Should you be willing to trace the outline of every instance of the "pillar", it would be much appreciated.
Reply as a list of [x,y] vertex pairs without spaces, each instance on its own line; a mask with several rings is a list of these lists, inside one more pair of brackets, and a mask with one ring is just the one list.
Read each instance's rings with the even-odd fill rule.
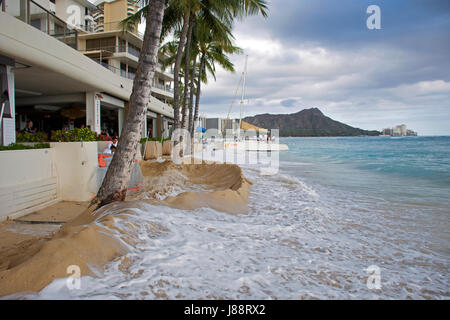
[[125,119],[125,110],[123,108],[119,108],[118,111],[118,131],[119,137],[122,133],[122,131]]
[[[12,70],[12,65],[0,64],[0,95],[4,93],[6,95],[3,97],[8,99],[4,102],[3,113],[1,118],[0,127],[0,145],[8,145],[16,142],[15,110],[15,83],[14,74]],[[13,60],[9,60],[5,62],[9,64],[10,61],[13,66]],[[2,106],[0,103],[0,113]]]
[[93,131],[100,134],[101,130],[101,101],[99,97],[96,92],[86,92],[86,125]]
[[157,114],[157,120],[156,118],[157,122],[157,130],[156,134],[158,139],[161,139],[162,135],[162,119],[160,114]]
[[142,128],[142,136],[143,138],[147,137],[148,133],[147,132],[147,108],[145,111],[144,120]]
[[157,119],[152,117],[151,119],[152,123],[152,137],[157,137]]

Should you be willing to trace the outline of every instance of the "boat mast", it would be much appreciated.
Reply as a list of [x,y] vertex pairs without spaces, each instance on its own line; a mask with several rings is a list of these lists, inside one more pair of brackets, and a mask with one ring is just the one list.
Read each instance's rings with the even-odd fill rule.
[[240,112],[239,131],[239,139],[240,137],[240,132],[242,121],[243,106],[244,102],[245,92],[246,76],[247,70],[247,65],[248,55],[246,55],[245,60],[244,70],[242,75],[243,79],[242,88],[242,94],[240,104]]

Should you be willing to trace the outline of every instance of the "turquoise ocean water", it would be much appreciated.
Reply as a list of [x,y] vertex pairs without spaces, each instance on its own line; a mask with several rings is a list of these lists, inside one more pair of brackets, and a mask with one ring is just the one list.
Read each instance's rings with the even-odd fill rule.
[[450,137],[343,137],[341,138],[282,138],[281,142],[289,145],[290,151],[280,154],[281,169],[296,175],[300,175],[304,179],[311,182],[334,188],[376,196],[396,202],[413,203],[424,206],[449,208],[450,202]]

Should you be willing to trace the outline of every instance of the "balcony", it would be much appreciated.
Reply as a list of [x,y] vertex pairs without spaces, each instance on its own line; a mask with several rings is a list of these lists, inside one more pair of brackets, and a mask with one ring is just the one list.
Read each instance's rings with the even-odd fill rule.
[[100,64],[107,69],[116,74],[122,77],[127,78],[131,80],[133,80],[135,76],[135,73],[133,72],[128,72],[124,70],[120,69],[110,65],[109,64],[97,59],[91,59],[94,61]]
[[[135,72],[131,72],[117,68],[106,63],[98,59],[96,59],[90,58],[94,61],[100,64],[107,69],[116,74],[128,79],[133,80],[135,76]],[[166,85],[165,85],[158,83],[153,83],[153,87],[165,91],[165,92],[173,94],[173,89]]]
[[173,93],[173,89],[168,86],[166,86],[162,84],[158,83],[154,83],[153,86],[157,88],[165,91],[171,93]]
[[[120,21],[104,23],[103,20],[103,13],[98,16],[94,16],[94,18],[96,22],[96,27],[100,30],[95,32],[98,32],[119,31],[125,31],[120,23]],[[135,27],[135,28],[131,30],[127,30],[126,32],[129,32],[135,35],[141,40],[143,40],[144,36],[144,34],[138,31],[137,26],[138,28],[137,23]]]
[[134,47],[128,46],[127,48],[127,52],[136,57],[139,58],[140,54],[140,50],[138,50],[138,49]]
[[57,17],[51,12],[32,0],[16,1],[18,0],[1,0],[1,10],[32,26],[53,37],[73,48],[77,50],[77,41],[78,33],[76,29]]

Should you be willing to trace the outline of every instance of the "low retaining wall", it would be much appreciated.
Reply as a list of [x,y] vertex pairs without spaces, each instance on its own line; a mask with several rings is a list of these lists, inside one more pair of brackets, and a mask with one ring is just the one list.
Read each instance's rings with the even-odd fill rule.
[[57,179],[56,168],[54,165],[54,149],[34,149],[32,150],[24,150],[2,151],[0,153],[0,221],[24,215],[59,201],[57,189]]
[[[0,151],[0,221],[10,218],[17,218],[62,200],[71,201],[91,201],[96,194],[103,178],[98,166],[98,153],[106,147],[109,142],[50,142],[50,148],[42,149]],[[136,158],[139,162],[142,158],[139,143]],[[136,183],[137,178],[132,181]]]

